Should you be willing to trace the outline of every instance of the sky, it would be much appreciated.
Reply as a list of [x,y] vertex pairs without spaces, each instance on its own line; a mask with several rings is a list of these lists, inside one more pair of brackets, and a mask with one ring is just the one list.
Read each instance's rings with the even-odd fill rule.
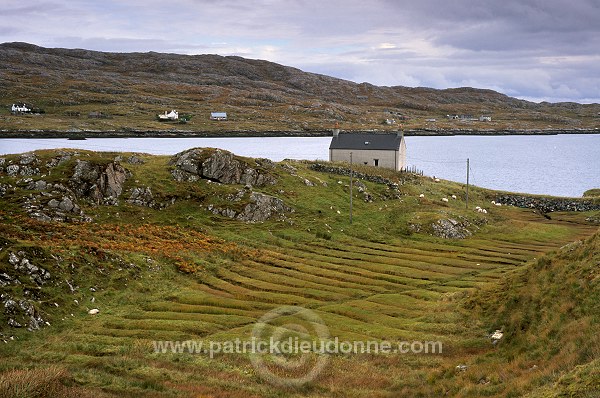
[[20,41],[47,47],[76,48],[116,52],[157,52],[232,55],[275,62],[307,71],[375,85],[444,88],[467,86],[492,89],[511,96],[532,101],[600,103],[600,0],[253,0],[100,0],[38,0],[16,1],[0,0],[0,42]]

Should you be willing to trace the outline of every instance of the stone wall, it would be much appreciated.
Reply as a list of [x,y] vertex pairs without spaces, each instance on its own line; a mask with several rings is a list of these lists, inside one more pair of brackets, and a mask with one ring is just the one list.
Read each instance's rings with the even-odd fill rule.
[[533,208],[545,213],[557,211],[585,211],[600,210],[600,201],[587,200],[571,198],[554,198],[527,196],[522,195],[505,194],[497,196],[495,201],[504,205],[507,205],[524,208]]

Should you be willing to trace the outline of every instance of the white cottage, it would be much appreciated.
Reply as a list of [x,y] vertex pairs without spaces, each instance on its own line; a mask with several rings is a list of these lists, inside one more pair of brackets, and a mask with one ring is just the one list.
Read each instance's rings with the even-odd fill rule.
[[32,109],[27,107],[25,104],[12,104],[11,111],[13,113],[26,113],[31,112]]
[[164,114],[157,115],[160,121],[178,120],[178,112],[174,110],[173,110],[170,112],[165,111]]
[[329,161],[350,162],[350,153],[352,153],[352,161],[356,164],[362,164],[392,169],[397,171],[406,168],[406,143],[402,132],[394,133],[341,133],[336,128],[329,149]]

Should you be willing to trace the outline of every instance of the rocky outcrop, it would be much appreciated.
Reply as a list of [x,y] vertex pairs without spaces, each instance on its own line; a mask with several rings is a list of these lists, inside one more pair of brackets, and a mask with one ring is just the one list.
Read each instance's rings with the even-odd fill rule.
[[140,206],[150,207],[154,207],[155,203],[153,194],[150,187],[137,187],[132,190],[130,197],[126,202]]
[[172,159],[170,163],[176,167],[172,171],[173,177],[178,181],[196,181],[200,179],[205,179],[225,184],[241,184],[261,187],[267,185],[275,184],[276,180],[274,176],[267,171],[275,166],[270,160],[262,159],[255,159],[256,166],[252,166],[244,160],[234,155],[230,152],[218,149],[218,150],[195,148],[176,154]]
[[114,205],[118,205],[118,199],[122,192],[124,182],[132,174],[118,163],[112,162],[105,165],[95,164],[89,161],[77,160],[74,170],[74,173],[70,179],[69,184],[77,196],[77,197],[87,199],[97,204]]
[[544,213],[559,211],[587,211],[600,210],[600,202],[596,201],[578,199],[564,198],[550,198],[507,194],[497,196],[494,202],[507,205],[524,208],[531,208],[536,209]]
[[268,195],[256,192],[252,192],[250,195],[250,202],[236,218],[240,220],[250,222],[262,222],[267,220],[276,215],[280,217],[289,212],[293,212],[293,209],[285,205],[281,199]]
[[[286,214],[293,213],[294,209],[288,206],[279,198],[261,193],[255,192],[249,192],[248,203],[239,211],[229,207],[222,208],[210,205],[206,208],[214,214],[247,222],[263,222],[276,217],[281,220],[286,219]],[[245,196],[245,190],[240,190],[237,195],[233,195],[227,199],[233,202],[240,202]]]
[[2,294],[0,297],[0,301],[2,304],[4,313],[7,315],[8,319],[7,323],[9,327],[17,328],[26,327],[30,331],[36,330],[46,325],[49,325],[42,317],[39,310],[36,307],[32,301],[26,299],[18,300],[18,301],[7,294]]
[[0,171],[5,172],[8,176],[13,177],[22,176],[26,177],[40,174],[40,170],[38,166],[39,160],[33,151],[28,153],[25,153],[20,156],[17,163],[12,163],[12,161],[7,162],[6,158],[2,158],[0,162]]
[[468,229],[469,223],[465,222],[460,222],[454,219],[448,218],[450,219],[441,219],[431,225],[434,235],[442,238],[449,239],[464,239],[472,235],[472,232]]
[[30,217],[45,222],[87,222],[92,221],[90,217],[86,216],[78,204],[74,192],[68,188],[61,184],[53,184],[43,180],[24,179],[22,182],[27,190],[39,191],[39,193],[31,194],[23,198],[23,207]]
[[25,256],[24,252],[20,252],[16,254],[11,252],[9,255],[8,260],[9,264],[13,265],[16,271],[21,274],[29,276],[32,282],[33,282],[40,286],[47,282],[51,277],[50,273],[46,270],[44,268],[33,265]]

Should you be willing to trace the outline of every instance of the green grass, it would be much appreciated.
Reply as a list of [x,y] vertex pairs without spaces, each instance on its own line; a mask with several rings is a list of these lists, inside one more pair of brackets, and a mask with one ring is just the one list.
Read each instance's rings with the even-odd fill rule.
[[[366,204],[356,192],[354,219],[350,225],[347,212],[348,178],[311,171],[306,162],[293,162],[298,175],[318,184],[310,188],[279,165],[274,170],[279,183],[260,190],[283,199],[296,210],[287,220],[248,224],[212,215],[205,207],[242,187],[213,184],[175,182],[169,174],[168,157],[141,155],[144,165],[123,165],[133,172],[124,189],[148,185],[159,198],[176,198],[176,203],[161,210],[136,207],[122,201],[117,207],[83,205],[85,212],[95,218],[92,224],[46,224],[29,220],[18,205],[22,190],[2,199],[0,213],[3,249],[0,253],[0,271],[8,270],[7,253],[22,250],[56,276],[55,283],[44,287],[38,304],[52,325],[34,333],[3,327],[2,334],[17,338],[0,344],[2,380],[13,380],[10,372],[43,371],[60,362],[60,375],[42,382],[91,396],[216,396],[223,397],[342,396],[359,397],[382,396],[520,396],[538,391],[586,391],[597,371],[597,343],[596,281],[592,266],[598,254],[597,240],[567,248],[548,258],[543,255],[594,233],[598,227],[584,221],[589,214],[555,213],[549,220],[528,210],[505,207],[493,208],[468,240],[446,240],[407,227],[416,220],[425,225],[440,218],[463,217],[474,224],[483,216],[465,207],[461,199],[445,204],[435,198],[461,192],[462,185],[416,177],[401,188],[401,200],[383,199],[387,187],[365,182],[376,201]],[[248,339],[254,324],[263,314],[282,305],[296,305],[311,309],[323,319],[332,336],[347,340],[442,341],[445,349],[441,355],[335,355],[318,379],[299,389],[282,390],[259,379],[247,355],[222,355],[212,359],[202,354],[157,354],[152,351],[152,340],[219,340]],[[470,206],[487,206],[491,193],[475,187]],[[67,177],[76,159],[72,159],[50,173],[57,183]],[[111,160],[118,154],[81,152],[80,157],[98,162]],[[495,347],[485,335],[504,326],[507,338]],[[80,288],[72,294],[63,279],[76,283]],[[52,151],[37,152],[44,161],[54,156]],[[98,316],[86,315],[92,305],[100,309]],[[467,372],[457,372],[458,364],[468,364]],[[402,176],[386,171],[385,178],[396,179]],[[0,176],[1,182],[16,183],[16,179]],[[0,325],[6,325],[7,314],[0,314]],[[419,193],[426,192],[427,200],[418,200]],[[20,289],[11,286],[10,294],[17,295]],[[535,364],[540,371],[528,372]]]

